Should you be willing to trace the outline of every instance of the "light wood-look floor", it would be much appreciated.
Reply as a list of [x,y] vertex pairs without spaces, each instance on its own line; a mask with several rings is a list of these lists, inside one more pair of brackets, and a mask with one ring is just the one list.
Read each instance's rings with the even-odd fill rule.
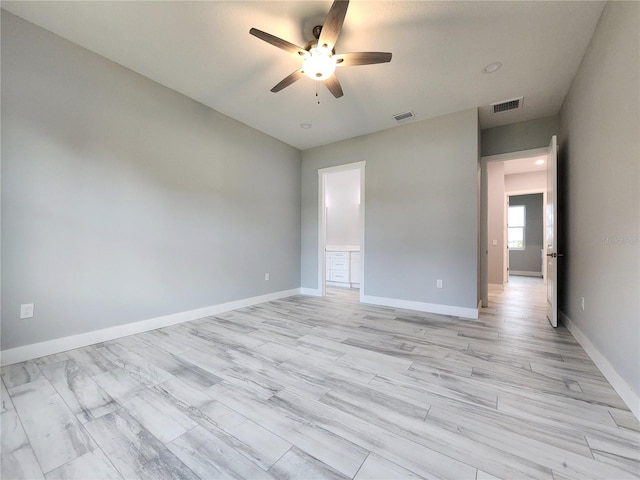
[[544,316],[544,288],[538,279],[515,279],[503,293],[493,293],[478,322],[358,304],[357,291],[330,289],[327,298],[298,296],[2,368],[2,479],[27,478],[151,478],[337,479],[341,478],[540,479],[623,479],[640,477],[640,435],[638,422],[566,328],[553,329]]

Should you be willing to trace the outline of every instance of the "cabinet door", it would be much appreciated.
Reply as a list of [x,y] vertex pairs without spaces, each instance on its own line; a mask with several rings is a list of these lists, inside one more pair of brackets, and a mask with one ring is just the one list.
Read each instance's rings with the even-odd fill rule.
[[330,268],[333,270],[337,270],[348,271],[349,269],[349,260],[347,259],[332,259]]
[[349,271],[331,270],[331,273],[330,280],[336,282],[348,283],[349,281]]
[[360,260],[359,255],[356,257],[352,257],[350,265],[350,269],[351,283],[358,284],[360,283]]

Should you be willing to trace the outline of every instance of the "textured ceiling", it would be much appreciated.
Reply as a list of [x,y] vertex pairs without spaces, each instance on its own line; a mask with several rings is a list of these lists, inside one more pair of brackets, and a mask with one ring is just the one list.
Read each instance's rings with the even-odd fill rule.
[[[604,6],[604,2],[402,1],[351,2],[336,52],[391,51],[394,59],[388,64],[340,68],[338,73],[345,95],[335,100],[324,86],[306,78],[275,94],[268,90],[299,66],[301,60],[248,34],[253,26],[302,46],[310,39],[313,26],[323,22],[332,1],[279,2],[275,1],[189,2],[184,1],[31,2],[2,1],[2,7],[23,18],[244,123],[296,147],[304,149],[397,126],[391,115],[412,110],[417,121],[479,106],[481,127],[486,128],[556,114],[575,74]],[[494,115],[490,113],[489,104],[523,95],[523,109]],[[498,60],[504,66],[493,74],[481,73],[484,66]],[[303,122],[313,125],[308,130],[300,127]],[[320,105],[315,97],[318,86]]]

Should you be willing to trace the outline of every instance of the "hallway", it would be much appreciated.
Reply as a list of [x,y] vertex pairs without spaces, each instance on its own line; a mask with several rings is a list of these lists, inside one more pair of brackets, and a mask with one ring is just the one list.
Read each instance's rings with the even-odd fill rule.
[[503,291],[489,289],[489,307],[482,309],[481,314],[501,316],[510,323],[518,323],[527,324],[533,327],[540,323],[546,328],[549,324],[546,315],[546,286],[542,278],[522,276],[510,276],[509,281],[504,287]]

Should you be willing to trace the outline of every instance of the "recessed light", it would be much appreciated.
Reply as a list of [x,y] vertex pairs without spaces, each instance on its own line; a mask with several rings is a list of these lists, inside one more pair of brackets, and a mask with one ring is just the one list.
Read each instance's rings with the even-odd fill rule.
[[312,126],[312,124],[308,123],[301,123],[300,126],[301,128],[306,129],[310,129]]
[[497,71],[502,67],[502,63],[500,62],[493,62],[484,67],[482,70],[483,73],[493,73]]
[[534,163],[537,165],[541,165],[545,163],[544,159],[539,159]]

